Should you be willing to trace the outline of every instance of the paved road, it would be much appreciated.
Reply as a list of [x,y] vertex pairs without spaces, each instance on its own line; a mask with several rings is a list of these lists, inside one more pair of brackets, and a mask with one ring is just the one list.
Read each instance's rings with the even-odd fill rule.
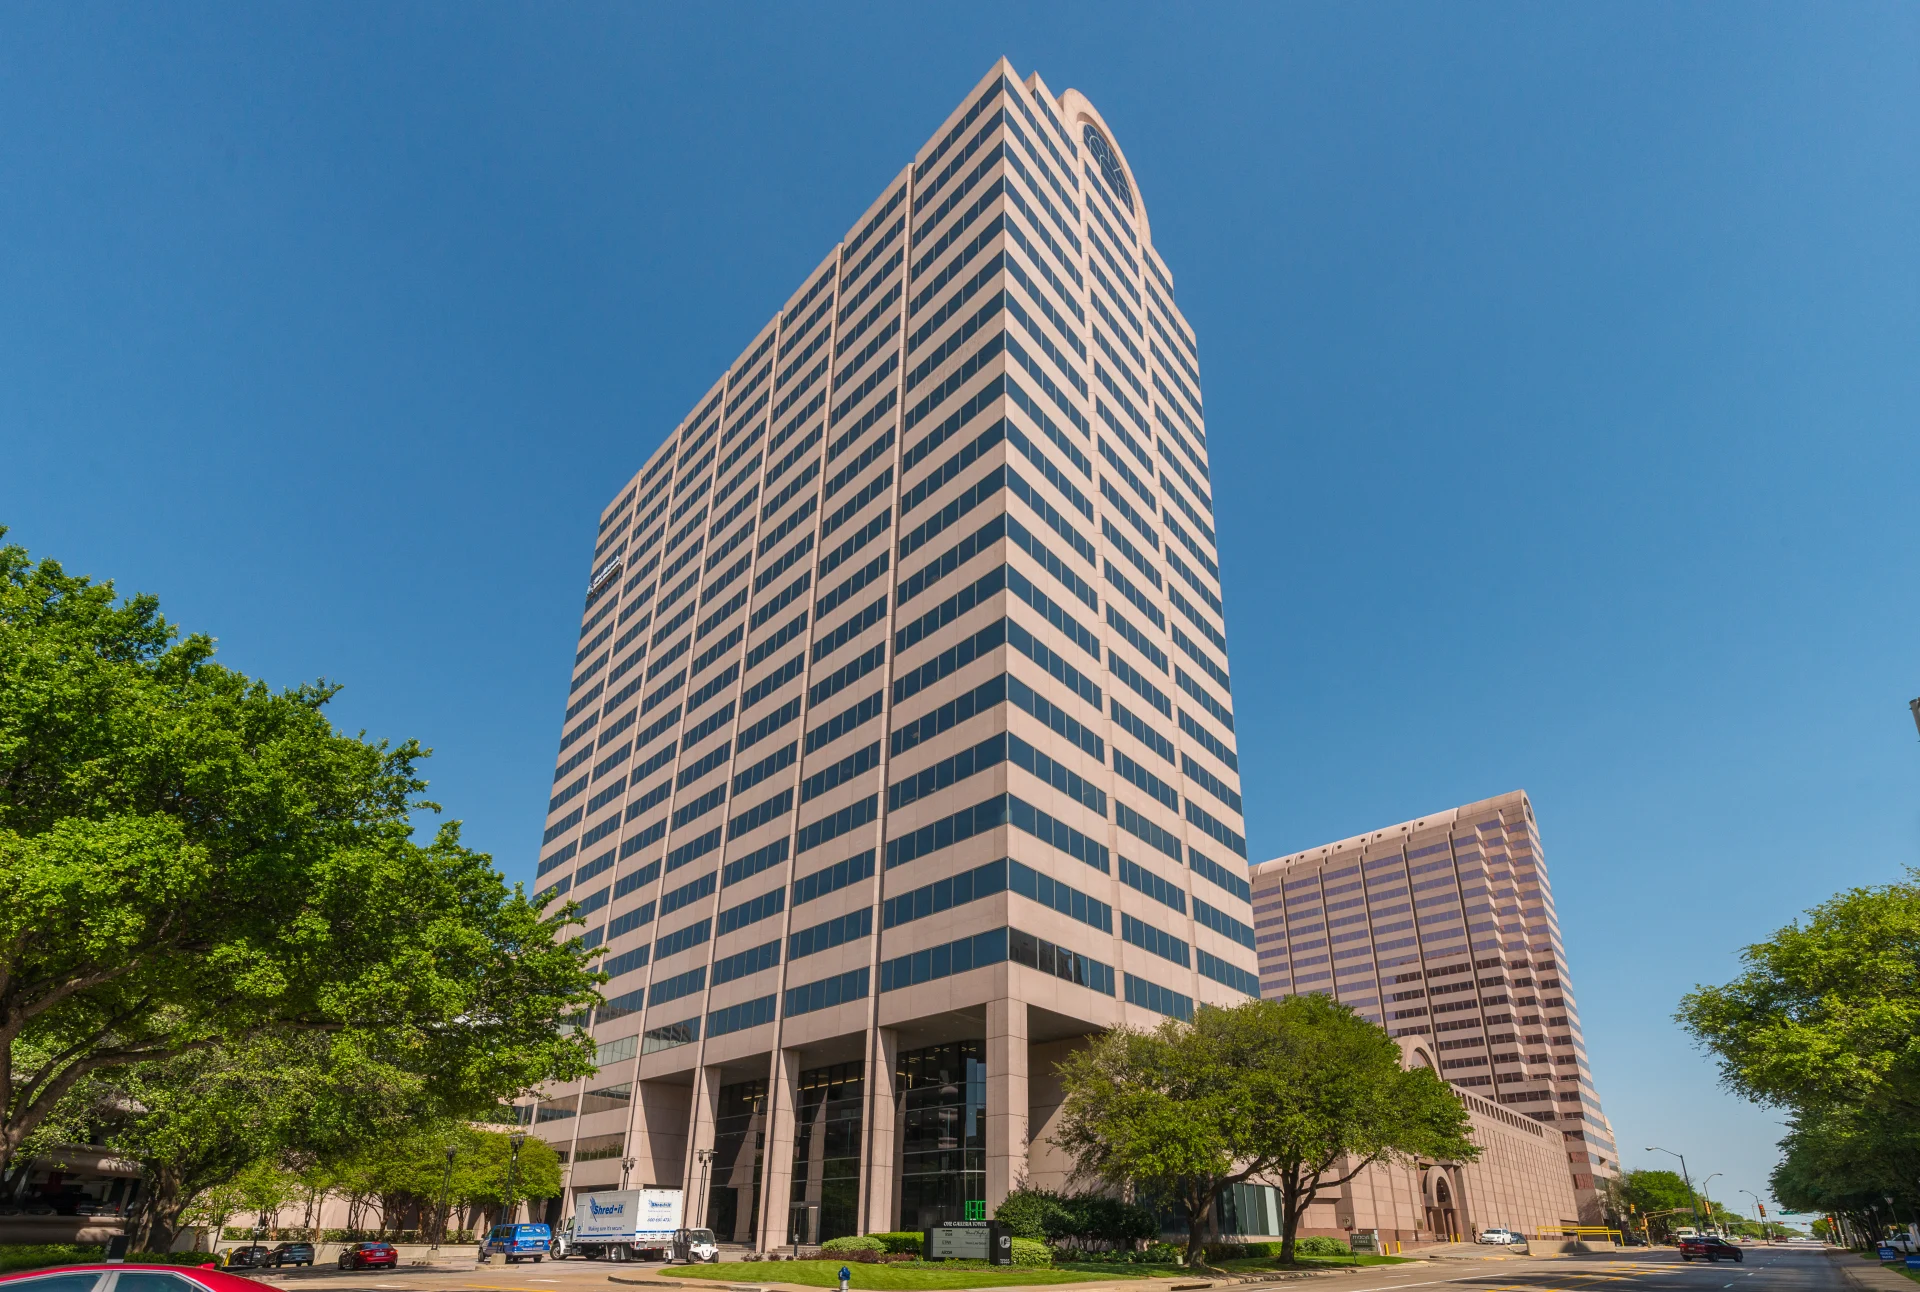
[[[1293,1280],[1265,1285],[1215,1284],[1216,1292],[1255,1292],[1263,1286],[1278,1292],[1389,1292],[1418,1288],[1436,1292],[1862,1292],[1841,1273],[1841,1261],[1857,1262],[1871,1279],[1899,1279],[1851,1256],[1829,1255],[1818,1248],[1747,1248],[1744,1263],[1683,1262],[1672,1249],[1633,1252],[1616,1256],[1490,1256],[1484,1259],[1450,1259],[1390,1267],[1369,1267],[1305,1281]],[[624,1281],[656,1271],[666,1280],[675,1280],[674,1268],[573,1261],[474,1266],[464,1262],[452,1267],[344,1273],[326,1268],[267,1274],[261,1279],[291,1292],[609,1292],[625,1292],[607,1276],[617,1273]],[[1133,1280],[1053,1286],[1052,1292],[1165,1292],[1172,1280]],[[727,1283],[693,1280],[688,1285],[723,1292]],[[1180,1281],[1183,1287],[1204,1281],[1197,1277]]]
[[1435,1292],[1628,1292],[1857,1292],[1841,1273],[1836,1260],[1817,1248],[1758,1248],[1747,1248],[1744,1263],[1685,1261],[1672,1249],[1643,1250],[1615,1256],[1506,1257],[1481,1260],[1447,1260],[1408,1266],[1368,1268],[1324,1283],[1324,1292],[1395,1292],[1399,1289],[1428,1288]]

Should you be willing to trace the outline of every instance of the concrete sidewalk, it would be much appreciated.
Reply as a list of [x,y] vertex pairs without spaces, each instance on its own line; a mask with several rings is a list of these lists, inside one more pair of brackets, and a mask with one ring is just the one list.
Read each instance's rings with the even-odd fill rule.
[[1862,1292],[1915,1292],[1916,1281],[1908,1278],[1906,1274],[1877,1262],[1864,1259],[1852,1252],[1830,1252],[1828,1257],[1851,1284]]

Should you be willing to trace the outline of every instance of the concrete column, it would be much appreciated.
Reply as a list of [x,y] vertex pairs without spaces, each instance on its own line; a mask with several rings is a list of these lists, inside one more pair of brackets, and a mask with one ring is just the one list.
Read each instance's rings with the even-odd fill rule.
[[865,1075],[867,1099],[865,1103],[866,1123],[863,1129],[862,1193],[863,1197],[862,1233],[898,1231],[899,1181],[901,1165],[898,1153],[899,1092],[895,1087],[899,1042],[896,1030],[878,1027],[870,1034]]
[[[1480,1227],[1477,1223],[1478,1198],[1469,1199],[1466,1184],[1467,1170],[1461,1166],[1451,1166],[1447,1168],[1453,1193],[1458,1227],[1464,1237],[1477,1237]],[[1476,1195],[1478,1183],[1476,1179]]]
[[702,1166],[700,1155],[713,1149],[721,1072],[719,1068],[701,1067],[695,1070],[690,1112],[690,1125],[683,1179],[688,1190],[685,1207],[686,1224],[690,1229],[707,1225],[708,1198],[713,1172],[711,1165]]
[[1026,1180],[1029,1113],[1027,1007],[1024,1001],[1001,998],[987,1004],[986,1064],[987,1068],[986,1163],[986,1204],[989,1218],[1008,1194]]
[[772,1052],[770,1063],[767,1132],[763,1154],[763,1193],[756,1250],[766,1252],[787,1244],[791,1194],[799,1056],[796,1050],[782,1049]]

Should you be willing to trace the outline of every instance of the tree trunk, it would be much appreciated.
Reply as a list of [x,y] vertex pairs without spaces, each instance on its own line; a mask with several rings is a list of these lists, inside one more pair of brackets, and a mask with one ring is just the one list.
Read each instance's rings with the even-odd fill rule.
[[[1282,1242],[1279,1260],[1282,1265],[1292,1265],[1296,1259],[1297,1229],[1305,1210],[1317,1194],[1317,1187],[1303,1186],[1300,1181],[1301,1171],[1307,1168],[1296,1166],[1287,1169],[1280,1186],[1282,1225]],[[1317,1171],[1312,1178],[1317,1181]]]
[[142,1192],[129,1246],[134,1250],[163,1252],[169,1249],[179,1229],[179,1216],[184,1209],[178,1172],[163,1168],[149,1174]]
[[1204,1265],[1204,1239],[1202,1231],[1202,1224],[1206,1206],[1202,1204],[1198,1207],[1188,1206],[1189,1235],[1186,1253],[1186,1265],[1191,1268]]

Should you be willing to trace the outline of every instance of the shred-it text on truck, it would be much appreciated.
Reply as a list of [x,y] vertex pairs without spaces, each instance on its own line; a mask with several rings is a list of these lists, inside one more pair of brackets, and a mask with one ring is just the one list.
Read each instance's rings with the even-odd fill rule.
[[647,1188],[581,1194],[576,1212],[562,1227],[552,1246],[556,1259],[574,1256],[615,1261],[675,1260],[688,1263],[718,1261],[718,1248],[710,1229],[684,1229],[684,1192],[678,1189]]

